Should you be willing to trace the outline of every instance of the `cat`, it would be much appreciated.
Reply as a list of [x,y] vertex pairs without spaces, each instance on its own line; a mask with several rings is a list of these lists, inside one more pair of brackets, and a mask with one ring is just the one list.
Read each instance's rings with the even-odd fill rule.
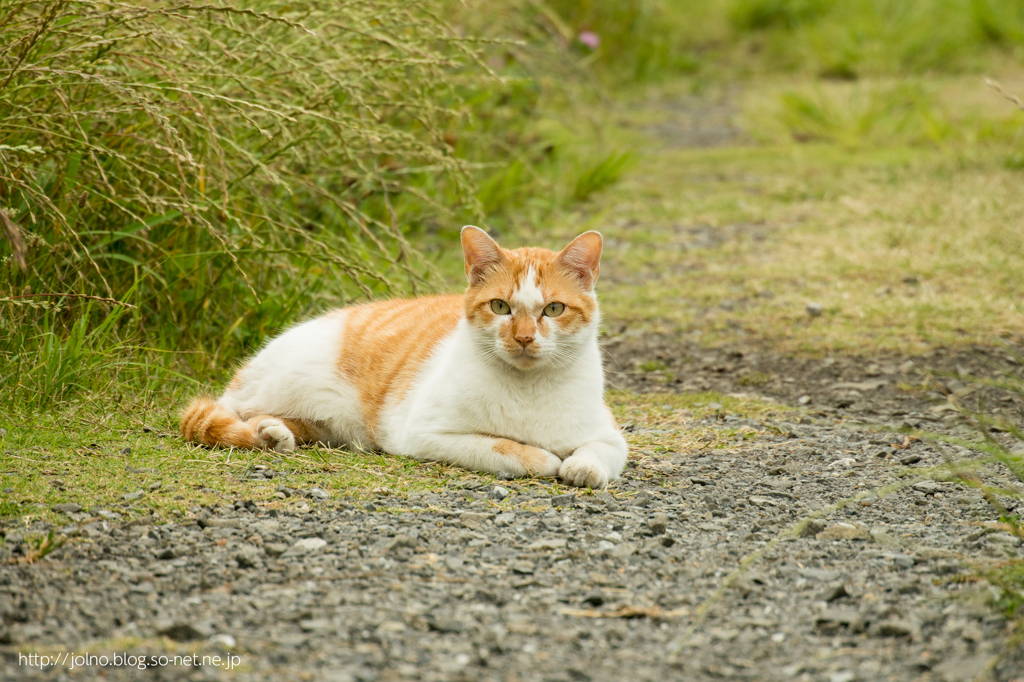
[[600,489],[619,476],[627,457],[627,445],[603,397],[603,370],[597,338],[600,317],[594,286],[599,274],[603,240],[597,231],[584,232],[558,253],[540,248],[503,249],[480,228],[468,225],[460,232],[468,284],[465,294],[374,302],[336,310],[296,326],[274,339],[237,371],[221,399],[197,398],[182,414],[181,430],[186,440],[211,446],[272,449],[283,453],[305,443],[372,448],[421,460],[438,461],[507,478],[526,476],[556,477],[570,485]]

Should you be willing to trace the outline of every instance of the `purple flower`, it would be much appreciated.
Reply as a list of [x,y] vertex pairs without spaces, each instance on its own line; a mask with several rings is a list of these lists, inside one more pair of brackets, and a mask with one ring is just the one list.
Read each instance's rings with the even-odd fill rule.
[[600,45],[600,37],[595,33],[591,31],[581,31],[578,36],[578,41],[592,50],[596,50]]

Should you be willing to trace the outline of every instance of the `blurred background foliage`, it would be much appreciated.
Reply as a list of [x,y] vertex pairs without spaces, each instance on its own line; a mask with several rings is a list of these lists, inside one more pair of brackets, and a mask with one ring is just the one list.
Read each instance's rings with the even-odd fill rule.
[[220,378],[241,355],[287,324],[324,308],[377,295],[399,295],[433,289],[435,252],[452,248],[459,226],[474,222],[497,232],[526,232],[617,182],[637,158],[607,134],[606,104],[620,93],[683,75],[693,90],[775,74],[810,77],[812,85],[781,88],[778,97],[747,109],[758,119],[746,129],[761,140],[931,144],[986,136],[1003,144],[1014,137],[1014,126],[987,123],[965,129],[918,76],[932,72],[980,73],[993,64],[1024,61],[1024,4],[1011,0],[720,0],[697,4],[673,0],[451,0],[182,2],[178,4],[56,0],[12,0],[0,6],[0,380],[6,398],[36,410],[98,390],[104,395],[148,395],[170,382],[190,390],[186,377]]

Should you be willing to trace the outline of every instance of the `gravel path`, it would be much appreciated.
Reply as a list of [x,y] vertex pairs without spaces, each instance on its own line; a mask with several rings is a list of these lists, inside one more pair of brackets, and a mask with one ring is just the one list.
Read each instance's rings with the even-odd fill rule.
[[[994,589],[965,579],[971,559],[992,560],[1021,553],[1020,540],[982,524],[994,516],[980,496],[950,484],[923,481],[883,499],[868,497],[807,526],[800,537],[769,546],[770,540],[812,512],[897,480],[907,468],[941,462],[940,454],[921,441],[898,450],[904,436],[863,424],[851,405],[814,405],[791,421],[766,424],[728,414],[713,415],[694,425],[734,433],[746,427],[760,435],[719,450],[659,455],[635,452],[623,479],[602,494],[540,495],[523,482],[470,483],[468,487],[365,502],[331,498],[321,490],[289,491],[284,511],[244,500],[193,511],[178,523],[118,522],[109,511],[84,510],[72,541],[37,564],[0,567],[0,676],[4,679],[136,679],[138,667],[61,662],[41,669],[27,664],[26,652],[103,654],[236,656],[219,666],[165,665],[146,672],[152,679],[331,680],[711,680],[917,680],[1024,679],[1024,653],[1004,651],[1009,626],[991,605]],[[871,413],[953,430],[960,428],[922,402],[891,405],[880,388]],[[690,382],[738,380],[744,363],[722,350],[731,367],[691,368]],[[16,558],[28,550],[20,541],[24,528],[8,527],[0,559]],[[614,366],[648,354],[623,342],[610,344]],[[620,378],[668,391],[674,382],[629,373]],[[745,573],[727,580],[744,555],[764,551]],[[839,361],[840,379],[868,380],[850,375],[859,363]],[[810,364],[799,380],[811,385]]]

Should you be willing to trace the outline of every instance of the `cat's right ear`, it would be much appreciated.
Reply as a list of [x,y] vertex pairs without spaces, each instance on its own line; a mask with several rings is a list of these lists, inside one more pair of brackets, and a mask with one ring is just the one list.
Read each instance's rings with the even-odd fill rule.
[[490,269],[503,263],[505,259],[503,252],[496,242],[478,227],[467,225],[462,228],[461,235],[461,241],[465,259],[465,272],[471,285],[478,284]]

